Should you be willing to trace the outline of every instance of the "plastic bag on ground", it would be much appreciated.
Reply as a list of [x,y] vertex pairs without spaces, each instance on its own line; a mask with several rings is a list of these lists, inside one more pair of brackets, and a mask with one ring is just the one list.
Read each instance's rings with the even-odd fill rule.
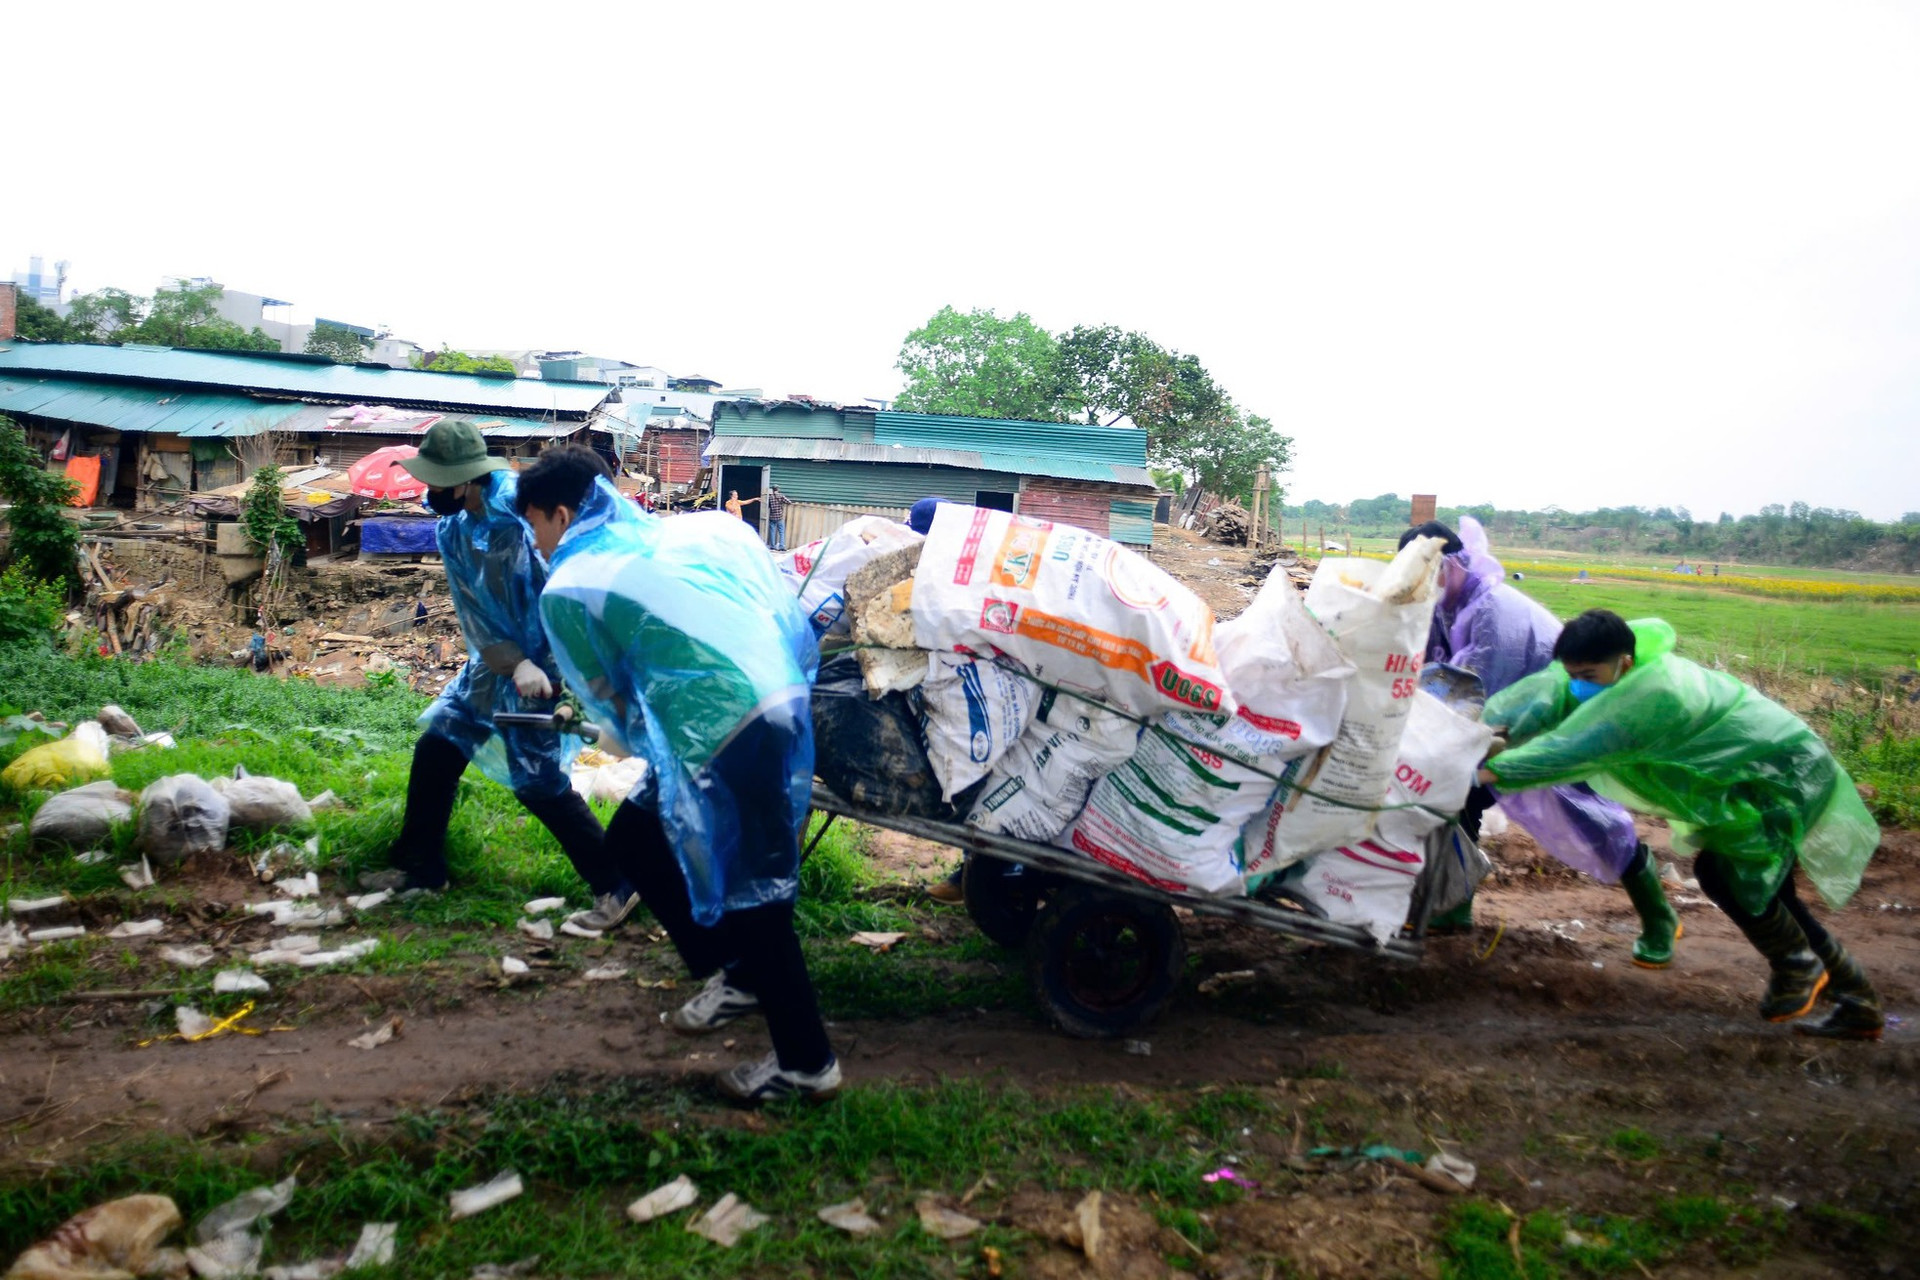
[[571,776],[571,787],[585,800],[617,804],[636,791],[644,779],[648,766],[643,758],[629,757],[622,759],[608,759],[606,763],[595,765],[576,765]]
[[1304,608],[1284,568],[1278,568],[1245,613],[1218,628],[1219,663],[1240,706],[1234,715],[1169,712],[1144,731],[1132,757],[1098,782],[1065,843],[1099,861],[1166,889],[1222,893],[1241,889],[1241,830],[1269,806],[1281,778],[1291,778],[1302,760],[1329,743],[1340,728],[1352,666]]
[[225,848],[230,816],[226,799],[200,778],[189,773],[160,778],[144,789],[140,796],[139,833],[144,851],[156,861],[176,864],[195,854],[215,852]]
[[947,800],[983,778],[1030,724],[1041,689],[1015,668],[952,654],[930,654],[927,676],[920,686],[927,754]]
[[1044,683],[1095,694],[1107,703],[1141,716],[1184,709],[1229,715],[1236,707],[1215,655],[1213,611],[1198,596],[1149,561],[1111,541],[1072,526],[1022,519],[1007,513],[948,503],[939,506],[915,571],[911,608],[915,634],[921,647],[986,655],[1004,653],[1018,660]]
[[814,686],[811,708],[815,746],[815,771],[830,791],[858,807],[895,815],[945,818],[951,814],[921,738],[918,718],[906,694],[891,693],[870,699],[859,663],[852,654],[843,654],[824,663]]
[[182,1222],[182,1217],[171,1198],[161,1195],[136,1195],[94,1206],[66,1221],[48,1238],[20,1254],[6,1274],[7,1280],[97,1280],[154,1274],[167,1259],[161,1244]]
[[259,1221],[277,1214],[289,1204],[298,1185],[296,1178],[290,1177],[279,1183],[250,1190],[210,1210],[194,1227],[195,1242],[204,1244],[224,1236],[247,1230]]
[[1071,696],[1049,690],[1043,693],[1027,731],[1009,748],[989,774],[965,821],[989,832],[1040,842],[1051,842],[1077,818],[1097,781],[1135,753],[1141,726],[1126,717]]
[[818,636],[843,634],[847,629],[845,585],[852,574],[885,552],[921,541],[921,536],[897,521],[877,516],[864,516],[848,522],[830,536],[775,556],[775,566],[790,586]]
[[1387,791],[1424,658],[1433,607],[1441,539],[1423,537],[1412,540],[1390,564],[1358,559],[1325,559],[1318,568],[1304,602],[1357,670],[1348,684],[1347,710],[1335,740],[1302,776],[1301,786],[1269,812],[1261,839],[1248,841],[1246,865],[1250,875],[1278,869],[1313,853],[1364,839],[1375,829],[1374,811]]
[[66,738],[29,749],[0,771],[0,780],[17,792],[32,790],[62,790],[105,775],[110,771],[108,734],[98,722],[89,720],[75,725]]
[[64,791],[45,800],[28,824],[32,840],[76,846],[97,844],[106,839],[115,823],[132,821],[134,795],[109,780],[103,780]]
[[303,825],[312,821],[311,809],[295,785],[275,778],[248,774],[241,767],[233,778],[219,777],[210,783],[228,802],[230,812],[229,827],[259,830]]

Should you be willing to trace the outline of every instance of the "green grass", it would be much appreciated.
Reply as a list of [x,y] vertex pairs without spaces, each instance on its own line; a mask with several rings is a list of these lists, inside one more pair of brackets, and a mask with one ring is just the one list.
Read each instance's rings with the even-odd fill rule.
[[1652,1274],[1650,1267],[1682,1260],[1709,1261],[1722,1267],[1747,1267],[1765,1259],[1787,1234],[1784,1216],[1776,1210],[1739,1206],[1716,1197],[1674,1196],[1656,1202],[1643,1215],[1570,1215],[1544,1210],[1525,1215],[1514,1235],[1515,1217],[1504,1207],[1475,1199],[1456,1206],[1443,1221],[1440,1234],[1442,1280],[1554,1280],[1560,1277]]
[[[467,1112],[407,1115],[378,1139],[321,1123],[275,1134],[271,1146],[148,1138],[48,1172],[0,1184],[0,1256],[10,1256],[81,1208],[118,1195],[165,1189],[190,1222],[229,1197],[298,1169],[301,1190],[271,1231],[267,1261],[287,1262],[349,1247],[364,1221],[396,1221],[402,1229],[393,1275],[464,1278],[480,1262],[508,1263],[539,1254],[541,1275],[593,1275],[948,1274],[990,1244],[1015,1257],[1039,1241],[994,1223],[967,1241],[945,1244],[918,1229],[912,1202],[926,1192],[956,1199],[988,1177],[970,1212],[990,1220],[1018,1185],[1037,1183],[1071,1196],[1096,1188],[1153,1198],[1188,1228],[1198,1225],[1197,1212],[1238,1200],[1237,1189],[1200,1180],[1238,1141],[1241,1128],[1267,1122],[1268,1106],[1251,1092],[1225,1091],[1187,1102],[1123,1100],[1100,1089],[1045,1096],[970,1082],[922,1088],[876,1085],[851,1091],[831,1106],[777,1108],[753,1128],[731,1123],[698,1093],[617,1081],[600,1088],[553,1089],[535,1096],[493,1098]],[[684,1172],[702,1188],[702,1209],[730,1190],[774,1218],[728,1252],[682,1229],[688,1214],[640,1227],[625,1221],[621,1208],[642,1193]],[[528,1194],[471,1220],[448,1223],[445,1196],[509,1168],[521,1172]],[[885,1225],[877,1237],[858,1241],[820,1223],[817,1208],[861,1195]]]
[[1681,654],[1708,665],[1718,662],[1727,669],[1862,678],[1878,681],[1891,670],[1911,671],[1920,648],[1920,606],[1877,603],[1833,603],[1747,596],[1707,588],[1595,582],[1587,586],[1533,576],[1515,584],[1563,620],[1591,608],[1607,608],[1628,618],[1658,616],[1671,623],[1679,633]]

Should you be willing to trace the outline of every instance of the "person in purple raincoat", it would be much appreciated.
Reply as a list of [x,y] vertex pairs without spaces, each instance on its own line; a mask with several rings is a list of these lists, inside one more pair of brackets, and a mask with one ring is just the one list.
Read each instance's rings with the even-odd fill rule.
[[[1562,624],[1541,605],[1507,583],[1503,567],[1491,553],[1484,528],[1473,517],[1463,517],[1458,534],[1437,520],[1404,533],[1401,545],[1420,535],[1443,538],[1442,598],[1434,613],[1427,658],[1475,672],[1489,696],[1550,665]],[[1628,811],[1580,783],[1501,794],[1476,785],[1462,814],[1462,826],[1477,840],[1483,814],[1496,802],[1557,860],[1602,882],[1622,882],[1641,920],[1641,932],[1633,947],[1633,963],[1646,968],[1665,968],[1672,962],[1674,941],[1680,934],[1678,918],[1666,900],[1657,871]],[[1429,924],[1429,929],[1442,932],[1471,928],[1471,900]]]

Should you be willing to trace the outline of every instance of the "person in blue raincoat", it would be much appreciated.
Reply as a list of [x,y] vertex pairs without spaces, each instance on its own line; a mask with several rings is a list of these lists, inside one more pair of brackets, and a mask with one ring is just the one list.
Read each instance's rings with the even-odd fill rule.
[[[1429,661],[1447,663],[1476,673],[1489,697],[1550,665],[1562,624],[1543,606],[1509,585],[1481,524],[1471,516],[1462,518],[1458,533],[1436,520],[1402,535],[1401,545],[1422,534],[1443,538],[1442,597],[1435,610],[1427,656]],[[1627,810],[1581,783],[1497,794],[1487,786],[1475,786],[1461,820],[1469,835],[1477,839],[1481,816],[1496,802],[1560,862],[1605,882],[1622,882],[1642,924],[1631,954],[1636,966],[1658,969],[1670,966],[1680,929],[1678,918],[1664,896],[1656,867]],[[1429,926],[1441,929],[1471,926],[1471,901]]]
[[578,743],[557,733],[526,729],[495,730],[492,718],[497,712],[551,712],[557,704],[558,673],[537,616],[537,599],[545,577],[515,506],[515,477],[505,461],[488,455],[484,438],[471,422],[446,418],[428,429],[417,455],[400,464],[429,486],[426,503],[438,514],[437,542],[470,660],[424,714],[410,774],[403,827],[388,856],[393,870],[383,879],[412,888],[439,889],[448,882],[444,845],[460,776],[472,761],[510,787],[523,805],[551,831],[595,896],[595,907],[575,918],[586,927],[609,928],[621,922],[638,901],[604,855],[602,826],[569,783],[563,754]]
[[842,1076],[826,1034],[793,923],[801,835],[809,809],[813,769],[811,690],[819,655],[811,624],[751,527],[718,512],[650,519],[619,498],[596,455],[576,446],[552,448],[519,479],[518,505],[551,569],[539,610],[560,669],[602,730],[604,746],[642,756],[651,767],[608,825],[607,848],[705,987],[667,1020],[679,1033],[706,1034],[756,1010],[765,1015],[775,1052],[724,1071],[715,1081],[722,1092],[749,1104],[788,1094],[823,1098],[837,1091]]

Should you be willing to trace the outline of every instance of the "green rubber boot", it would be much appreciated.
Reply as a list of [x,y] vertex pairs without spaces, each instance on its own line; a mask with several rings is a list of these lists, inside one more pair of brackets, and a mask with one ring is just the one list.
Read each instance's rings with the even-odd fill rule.
[[1878,996],[1860,965],[1839,942],[1830,939],[1814,948],[1829,978],[1827,993],[1834,998],[1834,1007],[1818,1021],[1797,1023],[1794,1031],[1807,1036],[1832,1039],[1879,1040],[1883,1034],[1885,1018]]
[[1473,899],[1468,900],[1451,909],[1429,919],[1426,932],[1428,936],[1443,936],[1473,933]]
[[1756,949],[1768,959],[1773,973],[1759,1008],[1760,1017],[1772,1022],[1786,1022],[1808,1014],[1828,981],[1827,970],[1811,948],[1805,934],[1784,905],[1776,898],[1759,918],[1741,926]]
[[1621,881],[1641,921],[1641,932],[1632,949],[1632,961],[1636,966],[1649,969],[1665,969],[1672,963],[1675,941],[1684,933],[1678,917],[1664,895],[1656,862],[1647,854],[1644,844],[1633,868],[1624,874]]

